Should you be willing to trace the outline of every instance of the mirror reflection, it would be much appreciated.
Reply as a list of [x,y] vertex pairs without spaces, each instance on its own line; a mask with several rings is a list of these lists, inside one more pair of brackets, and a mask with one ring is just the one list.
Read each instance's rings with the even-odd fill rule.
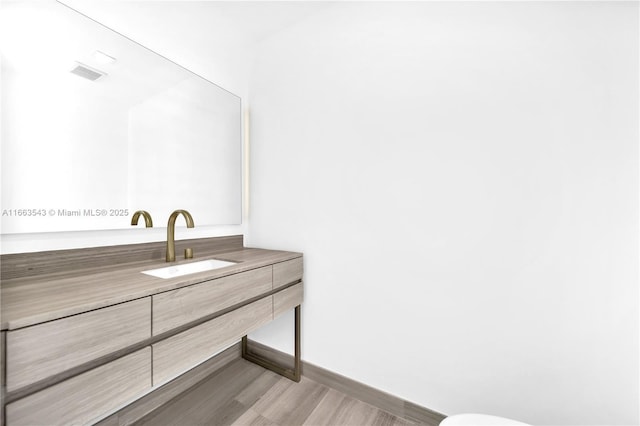
[[166,219],[175,209],[185,209],[192,213],[197,226],[241,223],[242,160],[240,98],[117,33],[57,2],[22,1],[2,3],[0,16],[2,113],[2,233],[21,233],[128,228],[135,210],[149,210],[156,226],[166,226]]

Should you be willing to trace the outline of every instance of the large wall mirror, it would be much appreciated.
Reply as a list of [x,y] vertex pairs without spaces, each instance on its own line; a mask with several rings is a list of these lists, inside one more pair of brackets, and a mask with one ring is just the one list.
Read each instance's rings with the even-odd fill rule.
[[147,210],[152,214],[155,225],[164,226],[169,215],[174,209],[185,209],[191,212],[197,225],[239,224],[241,220],[242,176],[241,107],[239,97],[229,92],[58,2],[57,1],[2,1],[0,8],[1,92],[2,234],[130,228],[131,215],[137,210]]

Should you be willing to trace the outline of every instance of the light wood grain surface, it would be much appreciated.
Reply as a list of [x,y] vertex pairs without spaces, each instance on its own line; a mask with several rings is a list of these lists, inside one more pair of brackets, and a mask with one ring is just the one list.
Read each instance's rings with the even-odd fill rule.
[[179,326],[229,307],[241,302],[260,295],[270,291],[272,287],[272,267],[268,266],[253,270],[182,288],[153,296],[153,334],[158,335]]
[[26,425],[30,426],[41,425],[69,425],[86,424],[106,411],[114,409],[133,399],[149,389],[151,385],[151,349],[147,347],[139,351],[46,389],[7,405],[7,424],[15,426]]
[[232,344],[243,336],[272,320],[272,298],[269,296],[235,310],[167,339],[161,341],[153,345],[153,380],[154,386],[164,383],[207,359],[217,352]]
[[303,273],[303,260],[301,256],[300,257],[279,263],[273,265],[273,288],[275,289],[279,287],[296,281],[302,279]]
[[[279,287],[302,279],[302,255],[298,253],[242,247],[242,236],[181,241],[197,249],[195,259],[177,261],[171,265],[195,262],[211,258],[236,262],[232,266],[169,279],[163,279],[146,275],[142,271],[167,266],[159,243],[3,256],[0,304],[2,331],[7,340],[5,362],[9,376],[5,378],[11,399],[6,411],[15,424],[83,423],[131,399],[133,393],[139,396],[155,381],[159,385],[202,362],[273,318],[273,276],[277,277]],[[278,312],[301,297],[300,292],[292,290],[278,298]],[[110,370],[118,377],[118,371],[126,371],[118,378],[109,377]],[[144,384],[126,382],[142,377]],[[238,304],[249,302],[264,297],[238,309]],[[105,382],[105,387],[96,386],[97,382]],[[158,336],[152,337],[154,326]],[[139,348],[153,343],[153,347]],[[144,369],[140,361],[146,359]]]
[[150,298],[145,298],[18,330],[7,332],[7,390],[10,392],[76,366],[96,359],[102,356],[149,338],[151,334],[151,307]]
[[273,295],[273,311],[274,318],[287,311],[303,303],[303,282],[300,283],[285,289]]
[[276,426],[294,425],[325,426],[405,426],[413,423],[346,395],[307,378],[303,377],[300,383],[296,383],[239,358],[194,387],[136,423],[137,426],[148,425],[164,426],[169,425],[253,425]]
[[323,399],[329,389],[315,382],[308,380],[303,377],[299,383],[286,379],[281,379],[261,398],[251,408],[277,424],[298,425],[302,425],[316,407],[319,401]]
[[180,261],[171,264],[195,262],[211,258],[236,262],[236,264],[222,268],[169,279],[163,279],[143,274],[140,271],[166,266],[167,262],[151,261],[116,265],[110,268],[105,268],[99,272],[80,276],[44,275],[1,281],[1,304],[2,329],[16,329],[85,312],[183,287],[300,257],[300,253],[248,248],[238,250],[210,255],[197,253],[195,258],[189,261]]

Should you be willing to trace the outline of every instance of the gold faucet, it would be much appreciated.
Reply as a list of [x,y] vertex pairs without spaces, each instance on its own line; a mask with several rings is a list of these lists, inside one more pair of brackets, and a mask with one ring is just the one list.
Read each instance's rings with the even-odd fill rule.
[[145,226],[148,228],[153,227],[153,224],[151,216],[147,211],[141,210],[137,210],[134,214],[131,220],[131,224],[132,226],[136,226],[138,224],[138,220],[141,215],[144,217],[145,222]]
[[[193,228],[194,226],[193,218],[189,212],[185,210],[175,210],[170,216],[168,221],[167,232],[167,238],[166,261],[171,262],[175,261],[175,224],[177,217],[181,214],[184,216],[187,224],[187,228]],[[186,249],[185,254],[190,253],[192,258],[192,252],[190,249]]]

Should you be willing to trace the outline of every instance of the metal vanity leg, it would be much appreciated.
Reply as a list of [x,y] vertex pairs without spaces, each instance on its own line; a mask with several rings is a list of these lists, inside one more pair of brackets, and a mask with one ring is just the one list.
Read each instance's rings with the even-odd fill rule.
[[301,378],[301,358],[300,354],[301,350],[300,337],[300,304],[294,308],[294,361],[294,367],[293,369],[282,366],[260,355],[251,352],[248,347],[248,339],[246,335],[242,338],[242,357],[247,360],[261,366],[285,377],[296,382],[299,382]]

